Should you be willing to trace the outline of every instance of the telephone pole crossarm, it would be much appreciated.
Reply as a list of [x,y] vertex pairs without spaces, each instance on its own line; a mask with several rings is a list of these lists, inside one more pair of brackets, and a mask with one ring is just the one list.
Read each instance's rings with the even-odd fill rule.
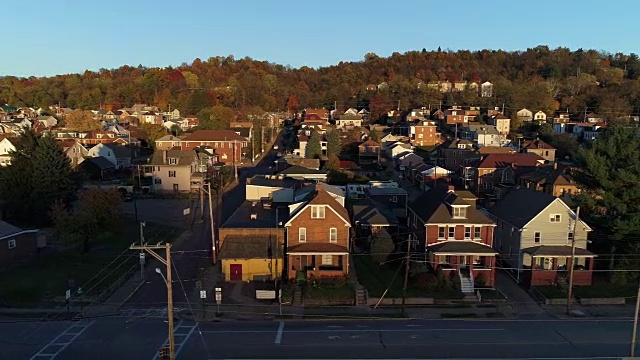
[[147,252],[159,261],[164,265],[167,265],[167,261],[161,256],[154,251],[152,250],[161,250],[166,248],[165,244],[160,246],[156,245],[152,246],[144,245],[131,245],[130,248],[132,250],[139,250]]

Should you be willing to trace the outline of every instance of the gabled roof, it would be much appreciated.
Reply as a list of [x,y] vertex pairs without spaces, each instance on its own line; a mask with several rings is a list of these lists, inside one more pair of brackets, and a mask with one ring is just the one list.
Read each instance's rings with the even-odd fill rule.
[[115,168],[115,165],[110,161],[104,157],[102,156],[98,156],[100,157],[94,157],[86,158],[85,162],[88,162],[93,164],[99,168],[105,170],[103,169]]
[[482,155],[495,154],[512,154],[517,152],[513,149],[509,147],[493,146],[482,146],[478,148],[477,152]]
[[289,226],[292,221],[299,215],[303,212],[306,207],[313,205],[325,205],[331,209],[337,215],[343,220],[346,226],[351,226],[349,219],[348,211],[321,186],[316,188],[316,190],[311,196],[307,203],[298,210],[289,220],[285,226]]
[[544,149],[555,150],[555,148],[550,145],[542,140],[538,139],[534,139],[536,140],[525,140],[522,144],[522,148],[535,150],[533,149]]
[[[462,222],[472,224],[495,225],[493,221],[473,206],[471,202],[476,197],[470,197],[464,192],[457,192],[442,188],[436,188],[426,192],[410,204],[409,207],[425,224],[458,224]],[[449,204],[467,206],[466,219],[454,219]]]
[[557,185],[570,185],[574,184],[570,179],[564,172],[564,170],[559,169],[555,169],[551,166],[544,166],[546,167],[541,167],[532,172],[527,173],[520,176],[521,179],[537,183],[544,181],[545,183]]
[[[154,152],[153,156],[149,164],[152,165],[169,165],[169,158],[178,158],[177,164],[170,164],[173,166],[186,166],[190,165],[195,161],[196,155],[195,150],[187,150],[172,149],[168,150],[162,150]],[[164,163],[164,156],[163,152],[166,152],[166,157],[167,161]]]
[[393,226],[399,224],[397,217],[385,206],[375,201],[367,198],[361,200],[357,200],[352,206],[353,212],[353,219],[356,224],[374,226]]
[[511,191],[501,200],[494,206],[488,209],[489,212],[501,220],[519,229],[523,228],[532,220],[536,217],[550,205],[556,201],[560,201],[569,211],[573,211],[567,205],[563,203],[561,199],[557,198],[550,194],[536,191],[526,188],[518,188]]
[[162,137],[154,141],[157,141],[155,142],[172,141],[178,141],[182,140],[182,138],[177,136],[171,135],[166,135]]
[[359,145],[360,146],[380,146],[380,144],[370,139],[367,140]]
[[490,154],[483,158],[473,162],[470,166],[483,169],[492,169],[503,168],[511,166],[526,167],[534,167],[543,163],[544,159],[538,155],[530,154],[517,153],[515,154]]
[[132,148],[118,143],[112,142],[113,143],[104,144],[104,147],[105,146],[112,150],[116,158],[123,159],[127,158],[131,158],[132,154]]
[[190,134],[186,135],[183,139],[183,141],[241,141],[245,141],[247,140],[243,137],[230,130],[197,130]]
[[439,148],[452,149],[459,149],[458,146],[461,145],[465,145],[466,150],[467,149],[471,149],[473,145],[473,142],[469,140],[463,139],[449,139],[440,145]]
[[0,238],[3,238],[23,231],[24,230],[7,222],[0,220]]
[[293,165],[279,172],[278,175],[284,175],[315,174],[327,174],[324,171],[311,169],[297,165]]

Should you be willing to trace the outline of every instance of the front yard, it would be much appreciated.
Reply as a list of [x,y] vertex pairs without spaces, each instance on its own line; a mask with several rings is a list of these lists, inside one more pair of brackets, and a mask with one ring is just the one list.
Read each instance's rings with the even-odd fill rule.
[[[128,250],[128,247],[139,239],[139,224],[124,218],[120,231],[104,233],[92,242],[91,250],[85,254],[81,254],[78,248],[47,249],[36,258],[30,261],[18,264],[0,272],[0,307],[44,307],[57,305],[64,300],[69,281],[80,287],[88,301],[95,298],[104,291],[109,289],[116,282],[139,268],[139,256],[137,252]],[[180,230],[162,225],[147,223],[145,230],[145,240],[150,243],[172,241],[180,234]]]
[[[400,298],[403,296],[404,274],[404,265],[401,265],[401,260],[391,262],[384,265],[380,265],[376,263],[367,255],[358,255],[354,257],[354,263],[359,283],[368,290],[370,298],[380,298],[388,287],[386,298]],[[429,287],[420,286],[417,282],[410,279],[407,288],[407,297],[418,297],[442,299],[456,299],[461,297],[461,293],[454,288],[433,286]]]

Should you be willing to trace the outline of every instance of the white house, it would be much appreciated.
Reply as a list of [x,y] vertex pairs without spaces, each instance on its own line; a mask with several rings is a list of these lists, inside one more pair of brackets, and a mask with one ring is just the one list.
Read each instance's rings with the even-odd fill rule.
[[516,116],[521,120],[527,122],[531,121],[533,118],[533,113],[529,110],[525,108],[523,108],[516,113]]
[[348,109],[343,113],[346,115],[358,115],[358,110],[354,108],[350,108]]
[[399,142],[392,145],[394,146],[389,147],[389,151],[388,152],[391,157],[395,159],[407,153],[411,153],[414,151],[412,145]]
[[491,82],[487,81],[481,84],[481,97],[492,97],[493,95],[493,85]]
[[546,122],[547,118],[547,117],[546,113],[542,112],[543,111],[539,111],[534,114],[534,120],[538,122]]
[[405,169],[413,166],[417,164],[421,164],[424,163],[424,159],[420,156],[412,152],[410,152],[402,155],[398,157],[397,161],[399,166],[399,169],[404,171]]
[[476,142],[479,146],[500,146],[505,143],[505,139],[504,135],[500,134],[495,126],[489,125],[470,125],[462,129],[461,134],[461,138],[469,140]]
[[5,166],[10,165],[11,161],[11,157],[10,153],[16,150],[15,145],[19,138],[16,137],[12,138],[5,138],[0,141],[0,166]]
[[104,144],[100,143],[88,150],[88,157],[103,157],[113,164],[115,166],[119,165],[115,154],[113,150]]
[[389,133],[380,139],[381,147],[382,151],[383,151],[387,152],[388,148],[389,147],[397,142],[398,142],[399,139],[393,135]]
[[163,122],[163,126],[168,130],[171,130],[172,127],[179,124],[170,120]]
[[342,115],[336,119],[336,128],[340,129],[348,127],[361,127],[362,125],[362,116],[360,115]]

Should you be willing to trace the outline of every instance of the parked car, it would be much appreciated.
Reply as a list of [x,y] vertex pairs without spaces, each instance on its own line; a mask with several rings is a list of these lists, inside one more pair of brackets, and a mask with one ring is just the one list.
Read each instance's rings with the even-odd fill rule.
[[274,151],[275,150],[278,150],[279,146],[277,144],[273,146]]

